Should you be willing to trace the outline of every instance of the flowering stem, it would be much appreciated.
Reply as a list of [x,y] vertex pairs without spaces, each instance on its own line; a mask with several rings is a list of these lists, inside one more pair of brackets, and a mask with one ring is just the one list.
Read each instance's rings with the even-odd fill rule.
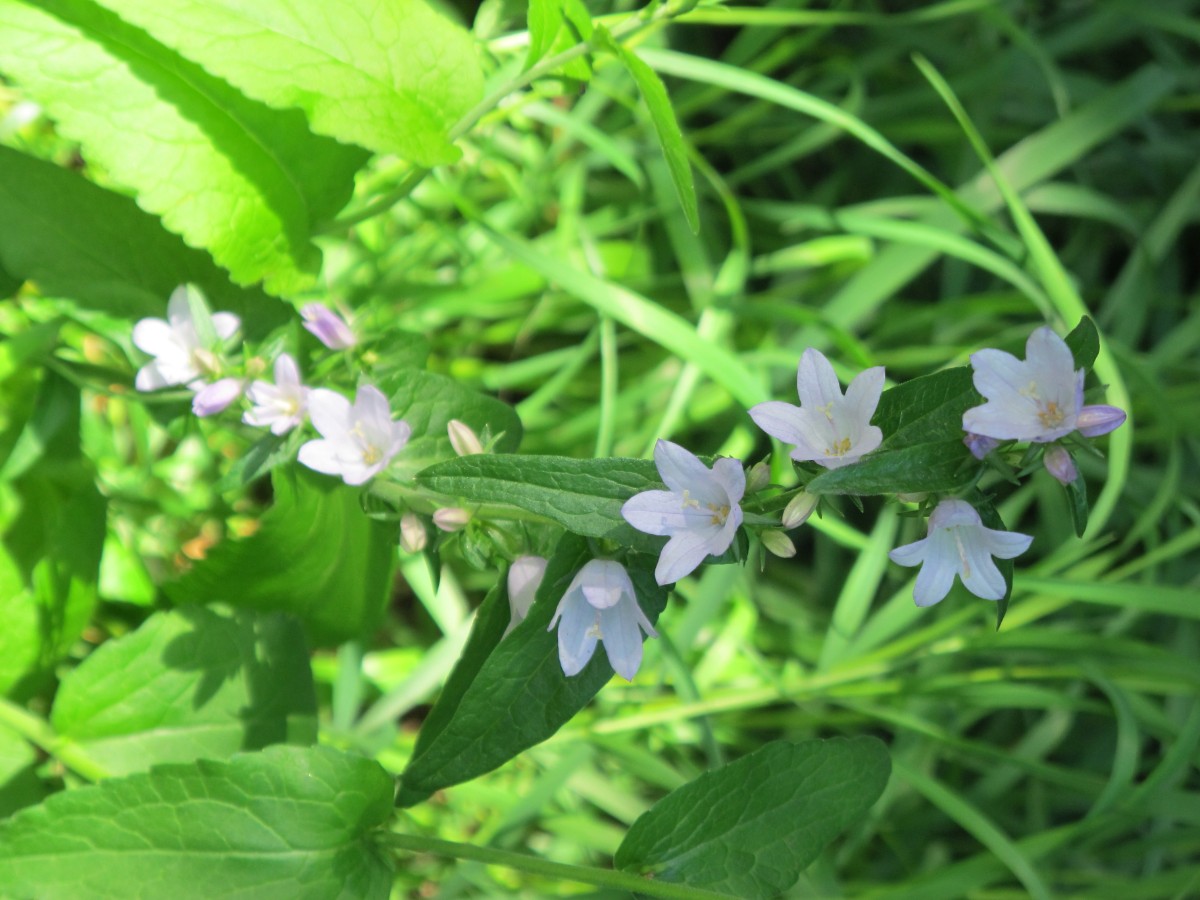
[[108,776],[108,772],[88,756],[84,750],[71,741],[59,737],[47,721],[0,697],[0,725],[6,726],[86,780],[94,782]]
[[536,875],[587,884],[627,890],[641,895],[682,900],[729,900],[729,895],[683,885],[657,881],[630,873],[607,869],[558,863],[525,854],[500,849],[393,832],[382,839],[398,851],[429,854],[502,866]]

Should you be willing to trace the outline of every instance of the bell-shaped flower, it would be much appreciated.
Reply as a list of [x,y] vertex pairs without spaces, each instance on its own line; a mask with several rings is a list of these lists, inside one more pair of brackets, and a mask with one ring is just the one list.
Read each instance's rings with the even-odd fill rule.
[[309,389],[302,384],[298,367],[294,359],[286,353],[281,353],[274,363],[275,384],[256,379],[247,391],[247,395],[254,406],[243,415],[243,422],[252,426],[269,427],[273,434],[282,435],[299,426],[307,413]]
[[411,427],[403,421],[393,421],[387,399],[376,387],[365,385],[359,388],[353,405],[344,397],[330,390],[319,388],[310,391],[308,405],[311,422],[323,438],[309,441],[300,448],[298,458],[301,464],[322,473],[340,476],[349,485],[363,484],[386,467],[391,460],[405,445],[411,435]]
[[852,380],[843,396],[837,376],[825,356],[810,347],[802,355],[798,369],[797,388],[801,403],[799,407],[783,402],[771,401],[758,404],[749,411],[750,416],[764,432],[796,447],[789,455],[798,462],[811,461],[830,469],[850,464],[882,444],[882,431],[869,424],[879,402],[884,382],[884,367],[874,367],[863,371]]
[[1125,420],[1124,412],[1114,407],[1102,405],[1083,406],[1084,369],[1075,369],[1073,355],[1064,340],[1047,326],[1035,330],[1028,338],[1024,362],[1003,350],[983,349],[971,355],[974,386],[988,401],[963,413],[963,429],[969,433],[1001,441],[1012,440],[1044,443],[1057,440],[1078,429],[1084,436],[1096,436],[1115,429]]
[[589,662],[599,641],[603,642],[608,659],[615,672],[631,682],[640,665],[642,657],[642,632],[656,638],[657,633],[638,604],[634,587],[624,566],[613,560],[591,560],[579,570],[561,599],[547,630],[557,627],[560,663],[566,676],[574,676]]
[[340,350],[355,346],[358,341],[356,336],[346,321],[323,304],[314,302],[304,305],[300,311],[304,327],[314,335],[329,349]]
[[742,520],[740,504],[745,490],[745,474],[739,461],[734,459],[717,459],[710,471],[697,457],[681,446],[661,439],[655,445],[654,456],[660,477],[670,490],[643,491],[626,501],[621,510],[623,516],[634,528],[650,534],[671,536],[661,553],[655,572],[656,581],[661,585],[670,584],[689,574],[709,555],[720,555],[728,549]]
[[929,517],[927,537],[889,552],[889,558],[901,566],[921,566],[914,589],[914,599],[918,607],[932,606],[943,599],[950,590],[956,574],[968,590],[983,599],[1000,600],[1007,590],[1004,578],[992,558],[1009,559],[1019,555],[1030,547],[1032,536],[991,529],[984,526],[978,513],[968,502],[955,499],[943,499]]
[[200,390],[206,382],[219,375],[221,343],[233,336],[240,326],[240,319],[232,313],[220,312],[209,315],[201,303],[194,304],[201,314],[194,315],[193,304],[189,302],[189,287],[180,285],[169,298],[167,319],[147,318],[136,322],[132,334],[133,343],[141,350],[154,358],[151,362],[140,368],[135,378],[135,388],[140,391],[151,391],[166,387],[185,385],[194,390]]
[[542,582],[548,561],[543,557],[532,555],[524,555],[515,559],[509,569],[507,577],[507,592],[510,608],[510,622],[504,633],[505,637],[509,633],[526,618]]

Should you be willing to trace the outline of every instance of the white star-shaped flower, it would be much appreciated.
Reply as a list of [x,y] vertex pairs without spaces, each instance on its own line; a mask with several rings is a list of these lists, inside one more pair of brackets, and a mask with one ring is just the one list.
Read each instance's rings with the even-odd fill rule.
[[403,421],[393,421],[387,399],[376,387],[365,385],[359,388],[353,405],[344,397],[330,390],[318,388],[310,391],[307,407],[313,424],[323,438],[306,442],[299,450],[298,458],[302,465],[323,473],[340,476],[348,485],[360,485],[379,473],[406,444],[411,434],[411,427]]
[[830,469],[848,465],[879,446],[882,441],[882,430],[869,424],[879,402],[884,382],[884,367],[874,367],[863,371],[850,382],[843,397],[837,376],[825,356],[810,347],[802,355],[798,369],[797,388],[801,406],[775,401],[760,403],[749,411],[750,416],[764,432],[796,447],[789,455],[798,462],[811,461]]
[[671,536],[661,553],[655,572],[656,581],[661,585],[672,583],[692,572],[708,555],[720,555],[728,549],[742,520],[740,504],[745,490],[745,475],[740,462],[734,459],[717,459],[711,470],[694,455],[679,445],[660,439],[655,445],[654,456],[659,475],[670,490],[641,492],[624,503],[621,513],[634,528],[650,534]]
[[918,607],[932,606],[942,600],[951,589],[956,574],[968,590],[983,599],[998,600],[1004,596],[1006,589],[1004,578],[992,558],[1011,559],[1023,553],[1031,545],[1032,537],[1022,534],[991,529],[984,526],[978,512],[966,501],[944,498],[929,517],[927,537],[889,552],[889,558],[901,566],[921,566],[914,589],[914,599]]
[[[240,319],[232,313],[218,312],[209,316],[207,323],[197,321],[188,300],[188,286],[179,286],[169,298],[167,320],[152,318],[142,319],[135,324],[132,335],[133,344],[155,359],[138,370],[134,385],[138,391],[151,391],[170,386],[185,385],[194,390],[200,390],[206,382],[220,373],[220,344],[234,335],[240,326]],[[203,336],[206,331],[216,336],[214,341],[206,341]]]
[[615,671],[629,682],[633,680],[642,659],[642,631],[651,637],[657,637],[657,633],[639,606],[633,585],[625,569],[620,563],[610,560],[591,560],[580,569],[561,599],[548,630],[553,630],[557,624],[560,663],[566,676],[573,676],[583,669],[593,655],[598,641],[603,641],[608,660]]
[[273,434],[281,435],[301,425],[307,412],[309,389],[302,384],[298,367],[294,359],[286,353],[281,353],[274,365],[275,384],[259,380],[254,381],[247,393],[254,406],[243,415],[243,423],[259,427],[269,427]]
[[988,401],[963,413],[963,429],[971,434],[998,440],[1012,440],[1044,443],[1059,439],[1076,430],[1088,437],[1104,434],[1118,427],[1125,419],[1125,413],[1118,408],[1104,405],[1083,406],[1084,369],[1074,369],[1074,358],[1064,340],[1044,325],[1028,337],[1024,362],[1003,350],[983,349],[971,355],[974,386]]

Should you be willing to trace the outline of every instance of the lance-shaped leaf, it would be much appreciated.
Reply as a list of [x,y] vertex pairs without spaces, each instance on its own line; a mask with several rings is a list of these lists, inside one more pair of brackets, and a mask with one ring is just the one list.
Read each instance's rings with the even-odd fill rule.
[[306,113],[314,131],[384,153],[394,153],[427,167],[453,161],[460,155],[446,134],[456,121],[480,100],[483,81],[475,48],[467,31],[426,0],[341,0],[333,5],[324,0],[100,0],[105,6],[149,32],[155,38],[256,99],[277,108],[297,107]]
[[[598,651],[578,675],[565,677],[559,657],[557,635],[547,629],[558,603],[576,573],[592,556],[585,542],[576,535],[566,535],[549,563],[536,599],[525,621],[495,645],[495,634],[502,634],[506,618],[496,614],[496,600],[489,614],[478,620],[462,663],[466,674],[475,673],[465,689],[457,672],[451,675],[450,688],[429,717],[435,729],[432,738],[422,737],[403,775],[397,802],[405,807],[420,802],[436,790],[474,778],[499,766],[526,749],[552,736],[609,681],[614,673],[604,653]],[[626,564],[641,607],[652,623],[666,606],[666,592],[655,583],[649,558]]]
[[488,455],[462,457],[428,468],[417,477],[420,482],[433,490],[470,502],[506,504],[549,518],[575,534],[610,539],[645,552],[658,552],[665,539],[637,531],[624,520],[620,511],[624,502],[641,491],[661,488],[661,483],[653,461],[626,459],[579,460],[565,457],[522,455]]
[[142,773],[60,793],[0,824],[0,884],[7,896],[90,900],[96,898],[161,897],[177,898],[253,897],[259,900],[306,898],[388,898],[393,874],[376,838],[392,815],[393,780],[372,760],[327,748],[278,747],[235,757],[227,762],[205,760],[164,766]]
[[159,763],[223,758],[276,743],[312,744],[316,742],[316,700],[303,632],[296,621],[285,616],[227,615],[201,607],[156,614],[131,634],[104,643],[63,679],[54,704],[51,721],[60,735],[78,744],[89,758],[110,774],[129,774]]
[[775,741],[734,762],[706,774],[667,795],[632,825],[614,858],[616,867],[670,882],[718,891],[749,900],[774,897],[791,887],[829,841],[858,820],[881,795],[890,773],[890,760],[882,741],[869,737],[798,743]]
[[350,196],[354,172],[365,160],[364,152],[312,134],[299,110],[277,111],[248,97],[90,0],[53,0],[36,4],[22,0],[0,0],[0,70],[48,110],[61,134],[81,144],[85,158],[102,169],[108,182],[136,196],[142,208],[161,217],[163,224],[193,246],[205,247],[241,284],[264,280],[268,289],[282,294],[304,286],[319,264],[319,253],[309,238],[318,225],[330,218]]

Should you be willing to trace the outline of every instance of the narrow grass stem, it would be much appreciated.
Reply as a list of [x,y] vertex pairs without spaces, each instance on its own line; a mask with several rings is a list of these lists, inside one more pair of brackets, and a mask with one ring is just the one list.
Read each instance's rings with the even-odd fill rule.
[[65,766],[88,781],[97,781],[110,775],[105,769],[89,757],[84,750],[72,742],[57,735],[49,723],[8,700],[0,698],[0,724],[7,727],[60,762]]

